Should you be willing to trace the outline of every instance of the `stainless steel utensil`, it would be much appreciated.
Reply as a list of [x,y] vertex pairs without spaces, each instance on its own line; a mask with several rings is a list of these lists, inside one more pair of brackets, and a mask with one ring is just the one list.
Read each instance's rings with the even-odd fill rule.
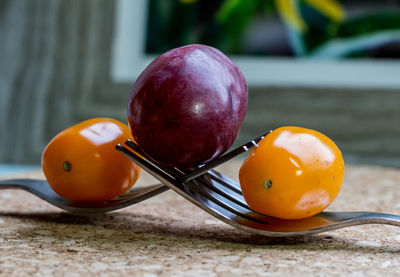
[[[45,180],[31,179],[11,179],[7,180],[0,180],[0,189],[21,189],[29,192],[39,197],[45,201],[57,207],[70,212],[85,214],[100,213],[107,212],[127,207],[159,194],[169,189],[169,187],[162,184],[158,184],[145,187],[134,188],[120,196],[117,197],[109,201],[95,202],[79,202],[71,201],[62,197],[55,192]],[[199,168],[184,176],[185,179],[192,179],[225,162],[248,150],[264,137],[264,135],[238,147],[207,164]],[[127,144],[133,144],[129,140]]]
[[[164,184],[200,208],[222,221],[239,229],[253,233],[273,237],[281,237],[309,235],[361,224],[387,224],[400,227],[400,216],[391,214],[368,212],[323,212],[312,217],[300,220],[284,220],[271,217],[252,211],[248,206],[243,198],[239,184],[235,181],[212,169],[212,166],[207,166],[208,172],[199,175],[201,168],[192,172],[185,170],[163,166],[154,161],[143,152],[135,143],[128,141],[126,144],[131,150],[121,145],[117,145],[117,149],[123,153]],[[257,145],[254,140],[251,144],[247,144],[246,149],[250,145]],[[138,156],[133,152],[137,153],[145,158]]]
[[155,185],[133,189],[124,194],[109,201],[95,202],[77,202],[66,199],[57,194],[50,186],[47,181],[35,179],[13,179],[9,180],[0,180],[0,189],[21,189],[29,192],[37,196],[43,200],[61,209],[71,212],[82,214],[88,214],[108,212],[126,207],[142,201],[151,197],[159,194],[169,189],[169,188],[162,184]]

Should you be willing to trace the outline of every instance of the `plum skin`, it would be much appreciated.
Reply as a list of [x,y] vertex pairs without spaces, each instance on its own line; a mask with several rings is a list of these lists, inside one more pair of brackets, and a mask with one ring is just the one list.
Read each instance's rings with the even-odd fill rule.
[[173,49],[161,55],[148,65],[135,82],[130,97],[128,107],[128,122],[134,138],[143,151],[153,159],[161,164],[178,167],[188,167],[202,164],[214,159],[229,149],[235,140],[239,132],[247,110],[248,98],[248,88],[244,77],[237,66],[219,50],[209,46],[194,44]]

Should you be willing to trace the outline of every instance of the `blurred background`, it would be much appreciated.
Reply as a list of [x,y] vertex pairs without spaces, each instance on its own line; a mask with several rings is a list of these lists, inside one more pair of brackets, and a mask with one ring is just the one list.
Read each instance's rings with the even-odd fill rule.
[[111,117],[126,122],[127,100],[136,77],[153,58],[169,49],[192,43],[201,43],[216,47],[232,58],[243,71],[249,84],[249,105],[245,121],[235,145],[245,142],[269,129],[285,125],[296,125],[317,130],[331,137],[341,149],[347,162],[400,167],[400,1],[392,0],[373,1],[349,0],[131,0],[0,0],[0,163],[9,170],[24,165],[40,165],[40,156],[45,146],[54,135],[73,124],[92,117]]

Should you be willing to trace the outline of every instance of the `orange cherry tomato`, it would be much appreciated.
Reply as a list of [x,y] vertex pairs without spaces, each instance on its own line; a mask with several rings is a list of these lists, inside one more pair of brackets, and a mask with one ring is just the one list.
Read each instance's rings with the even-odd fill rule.
[[142,169],[115,149],[115,145],[119,143],[123,143],[128,139],[133,139],[128,126],[116,120],[104,118],[95,118],[80,123],[62,131],[51,140],[46,147],[42,155],[42,167],[47,180],[55,192],[64,197],[71,200],[83,202],[100,201],[106,201],[123,193],[129,189],[137,180]]
[[279,128],[271,132],[259,143],[258,147],[254,147],[242,165],[239,172],[239,178],[244,198],[250,207],[256,212],[283,219],[300,219],[312,216],[324,210],[336,197],[340,190],[344,176],[344,162],[340,151],[333,141],[326,136],[316,131],[299,127],[288,126]]

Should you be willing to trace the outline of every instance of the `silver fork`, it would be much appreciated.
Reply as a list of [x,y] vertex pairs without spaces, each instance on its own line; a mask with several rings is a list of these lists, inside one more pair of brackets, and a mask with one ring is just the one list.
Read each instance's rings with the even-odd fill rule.
[[0,189],[19,189],[27,191],[37,196],[43,200],[61,209],[74,213],[85,214],[102,213],[124,208],[142,201],[159,194],[169,189],[169,188],[162,184],[158,184],[145,187],[135,188],[120,196],[109,201],[95,202],[75,202],[62,197],[55,192],[45,180],[33,179],[9,179],[9,180],[0,180]]
[[[71,201],[62,197],[55,192],[45,180],[31,179],[9,179],[7,180],[0,180],[0,189],[21,189],[29,192],[37,196],[43,200],[61,209],[71,212],[82,214],[102,213],[116,210],[130,206],[157,195],[169,189],[169,187],[163,184],[159,184],[142,187],[135,187],[126,193],[109,201],[95,202],[79,202]],[[206,172],[210,169],[222,164],[248,150],[264,137],[264,134],[247,143],[240,146],[221,156],[209,163],[199,168],[184,176],[185,179],[192,179]],[[133,144],[129,140],[127,144]]]
[[[154,161],[149,157],[131,140],[125,143],[130,149],[146,158],[144,159],[134,153],[127,148],[121,145],[117,145],[117,149],[131,159],[161,182],[191,202],[211,215],[236,228],[253,233],[266,236],[275,237],[304,236],[356,225],[369,224],[386,224],[400,227],[400,216],[386,213],[364,212],[323,212],[312,217],[300,220],[283,220],[268,216],[252,211],[246,203],[241,192],[240,186],[237,182],[214,170],[212,164],[196,170],[192,172],[185,170],[163,166]],[[257,144],[255,140],[251,144],[247,144],[242,150],[235,153],[248,151],[249,146]]]

